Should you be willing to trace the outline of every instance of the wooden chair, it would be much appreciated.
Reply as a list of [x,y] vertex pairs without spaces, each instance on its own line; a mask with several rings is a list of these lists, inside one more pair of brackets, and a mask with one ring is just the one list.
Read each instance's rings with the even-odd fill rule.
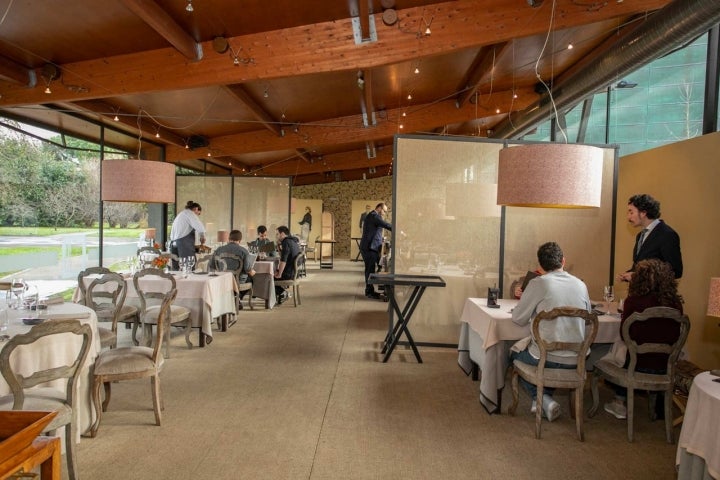
[[152,260],[156,257],[161,256],[162,252],[158,249],[151,246],[145,246],[139,248],[136,254],[140,262],[142,268],[148,268],[152,266]]
[[[537,366],[530,365],[518,360],[513,361],[512,387],[513,395],[513,403],[510,407],[508,413],[514,415],[518,402],[518,381],[520,377],[537,386],[536,409],[536,428],[535,435],[537,439],[541,438],[542,401],[544,387],[570,389],[574,390],[574,410],[572,395],[570,399],[570,411],[574,413],[578,440],[584,441],[583,420],[583,396],[586,377],[585,362],[589,348],[596,336],[598,328],[598,316],[581,309],[566,307],[560,307],[547,312],[539,312],[532,321],[532,333],[540,351],[540,358]],[[585,334],[582,342],[566,342],[550,341],[542,336],[541,322],[557,322],[559,317],[576,317],[584,320]],[[568,350],[577,353],[577,363],[575,369],[545,368],[548,353],[556,350]]]
[[[119,313],[118,322],[124,323],[128,329],[132,327],[132,340],[135,345],[139,345],[136,337],[136,333],[140,323],[139,314],[139,310],[136,306],[132,305],[123,304]],[[85,298],[87,290],[86,277],[93,275],[101,275],[113,272],[106,267],[90,267],[78,273],[78,289],[80,293],[80,297],[77,303],[85,304]]]
[[[176,281],[173,275],[156,268],[147,268],[135,273],[133,280],[134,287],[140,299],[140,315],[143,326],[143,330],[146,342],[152,337],[152,325],[157,325],[162,302],[169,291],[176,289]],[[186,343],[189,349],[193,347],[189,337],[192,329],[192,320],[190,314],[190,310],[186,307],[175,305],[171,305],[169,326],[165,330],[166,359],[170,357],[169,341],[170,337],[170,327],[175,326],[184,326]],[[142,277],[155,277],[165,280],[156,288],[141,288],[141,281]]]
[[[597,412],[599,405],[598,380],[602,377],[613,383],[627,388],[627,434],[629,443],[633,441],[633,424],[634,390],[638,389],[653,392],[664,392],[664,409],[667,443],[674,443],[673,432],[672,403],[676,372],[676,366],[679,354],[687,339],[690,326],[688,317],[675,309],[667,307],[650,307],[641,312],[635,312],[626,319],[622,326],[622,333],[630,359],[627,369],[621,367],[610,361],[602,359],[596,362],[591,384],[593,400],[593,405],[589,413],[591,417]],[[647,343],[639,344],[631,338],[630,331],[632,324],[648,321],[656,321],[661,318],[677,322],[679,329],[679,336],[673,344],[657,343]],[[654,353],[667,354],[667,369],[665,374],[650,374],[635,371],[639,354]],[[655,412],[654,406],[651,400],[650,413],[652,419]]]
[[[242,274],[243,266],[241,257],[237,255],[229,253],[222,252],[215,254],[211,264],[214,265],[215,270],[220,271],[231,271],[235,277],[238,285],[238,293],[247,292],[245,296],[248,298],[248,305],[252,311],[254,308],[252,303],[253,285],[251,281],[240,282],[240,275]],[[227,265],[227,260],[233,260],[239,267],[233,270],[228,270]],[[242,302],[239,294],[238,297],[238,309],[242,309]]]
[[[140,346],[123,347],[111,350],[102,351],[96,359],[93,374],[92,397],[96,418],[90,430],[90,436],[95,437],[102,418],[102,413],[106,412],[111,398],[111,384],[117,381],[150,378],[151,382],[152,396],[156,425],[161,425],[163,405],[161,396],[159,375],[164,365],[164,358],[161,353],[163,337],[166,330],[170,328],[171,305],[177,294],[177,290],[173,289],[164,294],[157,316],[157,333],[152,347]],[[100,385],[104,385],[105,399],[101,404]]]
[[299,278],[300,266],[304,264],[305,260],[305,255],[299,253],[294,260],[294,275],[292,279],[284,280],[275,280],[275,286],[278,286],[286,288],[292,287],[293,291],[293,296],[294,306],[297,307],[297,305],[301,304],[300,291],[300,285]]
[[[0,352],[0,371],[11,390],[12,394],[0,397],[0,410],[50,411],[58,413],[47,426],[44,431],[54,435],[56,429],[65,426],[65,438],[68,475],[71,480],[78,478],[76,471],[77,466],[76,449],[76,429],[78,424],[76,405],[76,376],[85,363],[92,337],[92,330],[90,324],[84,324],[77,320],[57,320],[45,322],[35,326],[27,333],[13,336]],[[27,348],[35,348],[31,345],[41,339],[54,335],[66,335],[68,334],[77,335],[81,343],[74,361],[68,366],[65,361],[54,367],[34,372],[28,376],[26,371],[21,374],[13,370],[11,359],[13,352]],[[37,386],[58,380],[67,380],[64,389]]]
[[117,345],[117,325],[122,308],[124,304],[127,292],[127,286],[123,277],[117,273],[110,272],[104,274],[99,278],[93,280],[88,287],[85,296],[85,305],[95,311],[97,316],[98,322],[111,322],[111,329],[99,326],[97,327],[102,348],[115,348]]

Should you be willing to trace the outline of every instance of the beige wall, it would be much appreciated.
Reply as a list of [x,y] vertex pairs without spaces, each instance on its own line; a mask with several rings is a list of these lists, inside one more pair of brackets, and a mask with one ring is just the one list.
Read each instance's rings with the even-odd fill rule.
[[[684,308],[691,321],[691,328],[686,349],[690,356],[690,360],[704,368],[720,368],[720,319],[706,316],[708,290],[710,277],[720,277],[720,249],[717,241],[720,234],[720,157],[720,133],[715,133],[620,158],[619,168],[618,201],[615,270],[619,272],[627,270],[631,266],[632,252],[636,231],[628,225],[626,218],[627,199],[633,194],[642,193],[650,194],[661,202],[661,217],[680,234],[684,268],[683,277],[680,281],[680,291],[685,300]],[[628,286],[622,285],[617,287],[620,295],[626,296]]]
[[[335,244],[334,253],[337,258],[351,258],[351,243],[356,244],[351,239],[351,233],[356,232],[351,228],[358,220],[354,218],[352,206],[353,200],[377,199],[392,206],[392,177],[387,176],[375,179],[345,182],[340,182],[292,187],[292,195],[296,198],[321,199],[323,203],[324,209],[334,214],[335,222],[335,240],[339,243]],[[313,218],[315,218],[315,209],[313,209]],[[355,252],[353,252],[352,258],[355,259]]]

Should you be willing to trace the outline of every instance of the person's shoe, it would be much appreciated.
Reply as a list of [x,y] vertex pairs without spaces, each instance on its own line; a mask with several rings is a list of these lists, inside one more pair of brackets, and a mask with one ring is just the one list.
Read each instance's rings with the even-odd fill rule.
[[560,415],[560,404],[554,400],[550,395],[544,394],[543,397],[543,412],[548,421],[552,422],[557,419]]
[[381,299],[381,295],[376,292],[370,292],[366,293],[366,295],[367,298],[377,299]]
[[618,419],[627,419],[627,410],[626,406],[619,402],[614,401],[604,404],[604,410],[614,416]]
[[287,291],[283,291],[280,295],[277,296],[277,300],[276,302],[277,304],[281,304],[286,300],[288,299],[288,293]]

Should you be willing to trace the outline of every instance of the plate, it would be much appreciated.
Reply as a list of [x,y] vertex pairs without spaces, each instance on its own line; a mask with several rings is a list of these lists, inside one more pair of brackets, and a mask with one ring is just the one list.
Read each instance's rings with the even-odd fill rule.
[[45,320],[42,318],[37,318],[25,317],[27,318],[22,318],[23,323],[26,325],[37,325],[43,322]]

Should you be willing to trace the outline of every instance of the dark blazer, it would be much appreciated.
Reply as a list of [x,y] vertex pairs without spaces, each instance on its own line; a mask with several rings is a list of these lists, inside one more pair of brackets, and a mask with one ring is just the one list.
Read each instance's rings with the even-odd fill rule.
[[637,252],[637,246],[642,232],[638,233],[633,251],[633,271],[636,265],[641,260],[655,258],[670,263],[673,269],[676,278],[681,278],[683,273],[683,267],[680,246],[680,239],[678,234],[661,219],[660,222],[650,233],[645,240],[639,252]]

